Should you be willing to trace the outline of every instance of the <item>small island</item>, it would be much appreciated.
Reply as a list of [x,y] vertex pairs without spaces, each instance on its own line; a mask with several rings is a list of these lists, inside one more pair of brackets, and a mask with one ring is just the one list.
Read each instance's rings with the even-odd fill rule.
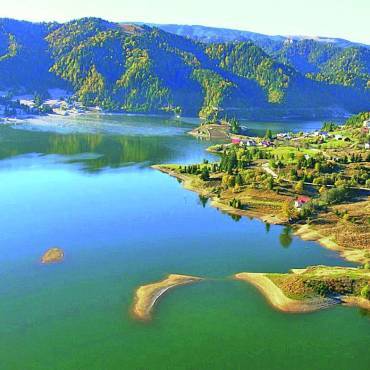
[[234,279],[245,281],[255,286],[263,294],[273,307],[283,312],[296,313],[311,312],[330,307],[336,304],[353,305],[370,310],[370,265],[363,268],[352,268],[320,266],[314,266],[303,269],[294,269],[289,273],[285,274],[269,273],[249,273],[245,272],[234,275]]
[[55,247],[48,249],[44,254],[41,259],[41,262],[44,264],[48,264],[52,263],[61,262],[64,258],[64,252],[61,248]]
[[205,121],[198,127],[187,133],[198,138],[210,140],[219,139],[221,140],[228,139],[233,135],[242,134],[243,132],[242,128],[238,121],[235,118],[231,119],[225,119],[220,120],[216,119]]
[[164,280],[146,285],[141,286],[136,290],[134,304],[132,311],[133,314],[136,319],[143,320],[145,321],[150,319],[152,310],[155,304],[159,297],[163,295],[166,291],[177,286],[186,285],[201,281],[203,279],[199,277],[190,276],[186,275],[170,274]]

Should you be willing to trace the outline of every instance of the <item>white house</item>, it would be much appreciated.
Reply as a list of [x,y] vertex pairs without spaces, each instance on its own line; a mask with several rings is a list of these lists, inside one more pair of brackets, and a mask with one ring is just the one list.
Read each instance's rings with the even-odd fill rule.
[[370,120],[365,120],[363,123],[363,127],[368,128],[370,127]]
[[256,142],[253,140],[243,140],[240,142],[247,146],[256,146]]
[[279,139],[285,139],[290,140],[292,137],[293,136],[289,133],[279,133],[275,136]]

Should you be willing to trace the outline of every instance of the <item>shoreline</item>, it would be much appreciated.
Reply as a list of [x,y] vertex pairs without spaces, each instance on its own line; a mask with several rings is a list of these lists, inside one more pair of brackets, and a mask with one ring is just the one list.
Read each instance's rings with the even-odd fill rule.
[[75,113],[76,112],[72,112],[68,114],[53,113],[41,114],[29,114],[21,116],[11,117],[4,117],[0,116],[0,125],[3,124],[5,125],[23,123],[29,121],[27,120],[37,119],[41,117],[49,117],[56,118],[56,117],[73,119],[77,117],[88,116],[100,116],[137,117],[142,117],[164,119],[171,119],[175,121],[180,121],[191,126],[195,126],[199,123],[194,121],[199,121],[198,117],[185,116],[177,117],[172,115],[160,114],[142,114],[138,113],[118,112],[101,111],[87,110],[87,111]]
[[325,309],[342,302],[339,300],[327,298],[315,298],[303,300],[295,300],[286,296],[281,289],[262,273],[239,273],[232,276],[237,280],[245,281],[256,287],[273,307],[280,311],[288,313],[307,313]]
[[334,251],[338,252],[340,256],[348,261],[363,264],[369,260],[366,256],[367,250],[363,249],[347,248],[343,247],[333,240],[332,236],[325,236],[308,224],[294,226],[294,235],[299,237],[303,240],[308,241],[312,241],[316,242],[325,248]]
[[365,299],[365,298],[360,297],[348,296],[343,296],[342,299],[342,303],[344,306],[357,307],[370,311],[370,301]]
[[[263,222],[275,225],[279,225],[283,226],[290,225],[288,222],[280,218],[275,214],[258,210],[258,208],[244,210],[235,208],[224,203],[212,193],[211,189],[207,190],[196,186],[192,183],[194,179],[185,174],[178,173],[177,171],[165,165],[153,165],[152,168],[180,180],[184,189],[192,191],[202,196],[208,197],[210,200],[210,205],[219,210],[228,214],[243,217],[248,217],[257,218]],[[338,252],[340,256],[348,261],[361,264],[366,263],[369,259],[366,257],[367,249],[359,249],[342,246],[335,241],[333,239],[331,235],[324,235],[310,225],[306,223],[302,224],[291,225],[293,231],[293,235],[298,237],[306,241],[312,241],[316,242],[326,249]]]
[[[112,111],[100,111],[89,108],[85,111],[76,113],[77,112],[72,112],[69,114],[64,115],[59,113],[35,114],[26,114],[25,116],[5,117],[0,116],[0,124],[8,124],[26,121],[30,119],[36,119],[39,117],[47,117],[45,116],[58,117],[73,118],[77,116],[92,115],[122,116],[133,117],[131,116],[155,118],[172,118],[175,120],[180,120],[195,126],[195,128],[186,133],[194,137],[210,139],[191,133],[199,127],[199,123],[203,120],[197,116],[183,116],[177,117],[171,114],[159,113],[122,112]],[[273,123],[281,123],[286,122],[290,124],[295,123],[297,119],[306,122],[310,122],[315,119],[293,117],[288,117],[280,119],[253,119],[252,121],[256,123],[266,123],[266,121]],[[325,116],[321,120],[317,117],[317,121],[338,119],[337,117]],[[249,136],[247,135],[238,135],[241,136],[249,137],[251,138],[256,136],[254,135]],[[241,119],[243,120],[249,121],[247,118]],[[9,118],[10,122],[6,122]],[[312,129],[308,131],[315,131]],[[220,139],[216,137],[215,139]]]
[[170,274],[164,279],[160,281],[141,286],[136,290],[135,295],[134,303],[132,309],[132,313],[135,318],[139,320],[146,321],[150,320],[151,318],[152,309],[160,297],[170,289],[179,286],[187,285],[201,281],[203,278],[188,275]]
[[211,191],[208,191],[204,189],[200,189],[193,185],[192,182],[193,179],[189,178],[188,175],[181,174],[163,165],[154,165],[150,167],[152,168],[182,181],[182,185],[184,189],[192,191],[202,196],[209,197],[211,206],[223,212],[233,215],[244,217],[254,217],[259,219],[264,222],[276,225],[287,225],[287,222],[272,214],[264,213],[255,209],[253,210],[251,209],[247,210],[237,209],[221,202],[220,202],[219,198],[214,196]]

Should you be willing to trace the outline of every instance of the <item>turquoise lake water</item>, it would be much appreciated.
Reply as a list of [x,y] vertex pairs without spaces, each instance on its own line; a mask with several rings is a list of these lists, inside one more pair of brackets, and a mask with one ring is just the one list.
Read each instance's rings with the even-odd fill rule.
[[[297,369],[318,370],[322,369],[365,370],[369,368],[370,316],[358,308],[339,307],[305,315],[290,315],[275,311],[253,286],[229,278],[232,274],[244,271],[279,272],[314,264],[351,265],[332,251],[290,235],[288,230],[280,226],[269,226],[259,221],[245,218],[237,220],[205,204],[196,194],[183,189],[177,180],[150,168],[155,163],[191,163],[216,158],[204,150],[211,143],[197,140],[185,134],[196,124],[195,120],[180,121],[162,118],[113,115],[69,118],[45,117],[14,126],[0,126],[0,366],[1,370],[77,369],[90,370],[141,369]],[[189,274],[209,278],[201,283],[176,289],[162,297],[154,309],[152,322],[137,322],[129,315],[134,293],[138,286],[162,279],[169,273]],[[43,266],[38,262],[45,250],[57,245],[65,251],[64,263]],[[320,122],[295,122],[294,127],[319,128]],[[291,127],[286,123],[283,132]]]

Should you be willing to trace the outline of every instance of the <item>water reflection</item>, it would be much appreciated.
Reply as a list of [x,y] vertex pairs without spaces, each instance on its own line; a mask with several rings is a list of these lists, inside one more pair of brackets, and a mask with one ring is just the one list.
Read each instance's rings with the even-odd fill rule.
[[[170,149],[164,145],[162,137],[147,137],[111,136],[100,134],[72,134],[62,135],[38,132],[17,132],[17,140],[13,140],[7,135],[8,140],[2,140],[0,148],[0,159],[5,159],[13,156],[22,155],[30,153],[53,154],[61,155],[70,157],[67,161],[73,163],[77,162],[82,163],[90,170],[96,170],[106,167],[116,167],[131,163],[140,163],[148,161],[153,162],[159,162],[165,157],[170,155]],[[95,153],[100,155],[94,156],[75,156],[82,153]]]
[[284,227],[279,237],[280,245],[284,248],[289,248],[289,247],[292,243],[293,238],[292,237],[292,228],[289,226],[285,226],[287,227]]
[[205,157],[212,158],[213,156],[204,152],[205,146],[210,144],[200,145],[195,139],[187,135],[177,136],[176,140],[168,135],[163,136],[157,135],[150,136],[126,135],[118,135],[102,133],[73,133],[61,134],[54,132],[35,131],[15,129],[8,126],[0,126],[0,159],[6,159],[12,157],[32,154],[53,155],[65,156],[65,162],[83,164],[84,169],[92,172],[107,167],[113,168],[135,164],[151,165],[151,164],[186,160],[195,162]]
[[241,216],[239,215],[233,214],[229,214],[232,219],[236,222],[239,222],[241,220]]
[[205,208],[208,202],[209,198],[201,195],[199,195],[199,203],[203,206],[201,207]]

